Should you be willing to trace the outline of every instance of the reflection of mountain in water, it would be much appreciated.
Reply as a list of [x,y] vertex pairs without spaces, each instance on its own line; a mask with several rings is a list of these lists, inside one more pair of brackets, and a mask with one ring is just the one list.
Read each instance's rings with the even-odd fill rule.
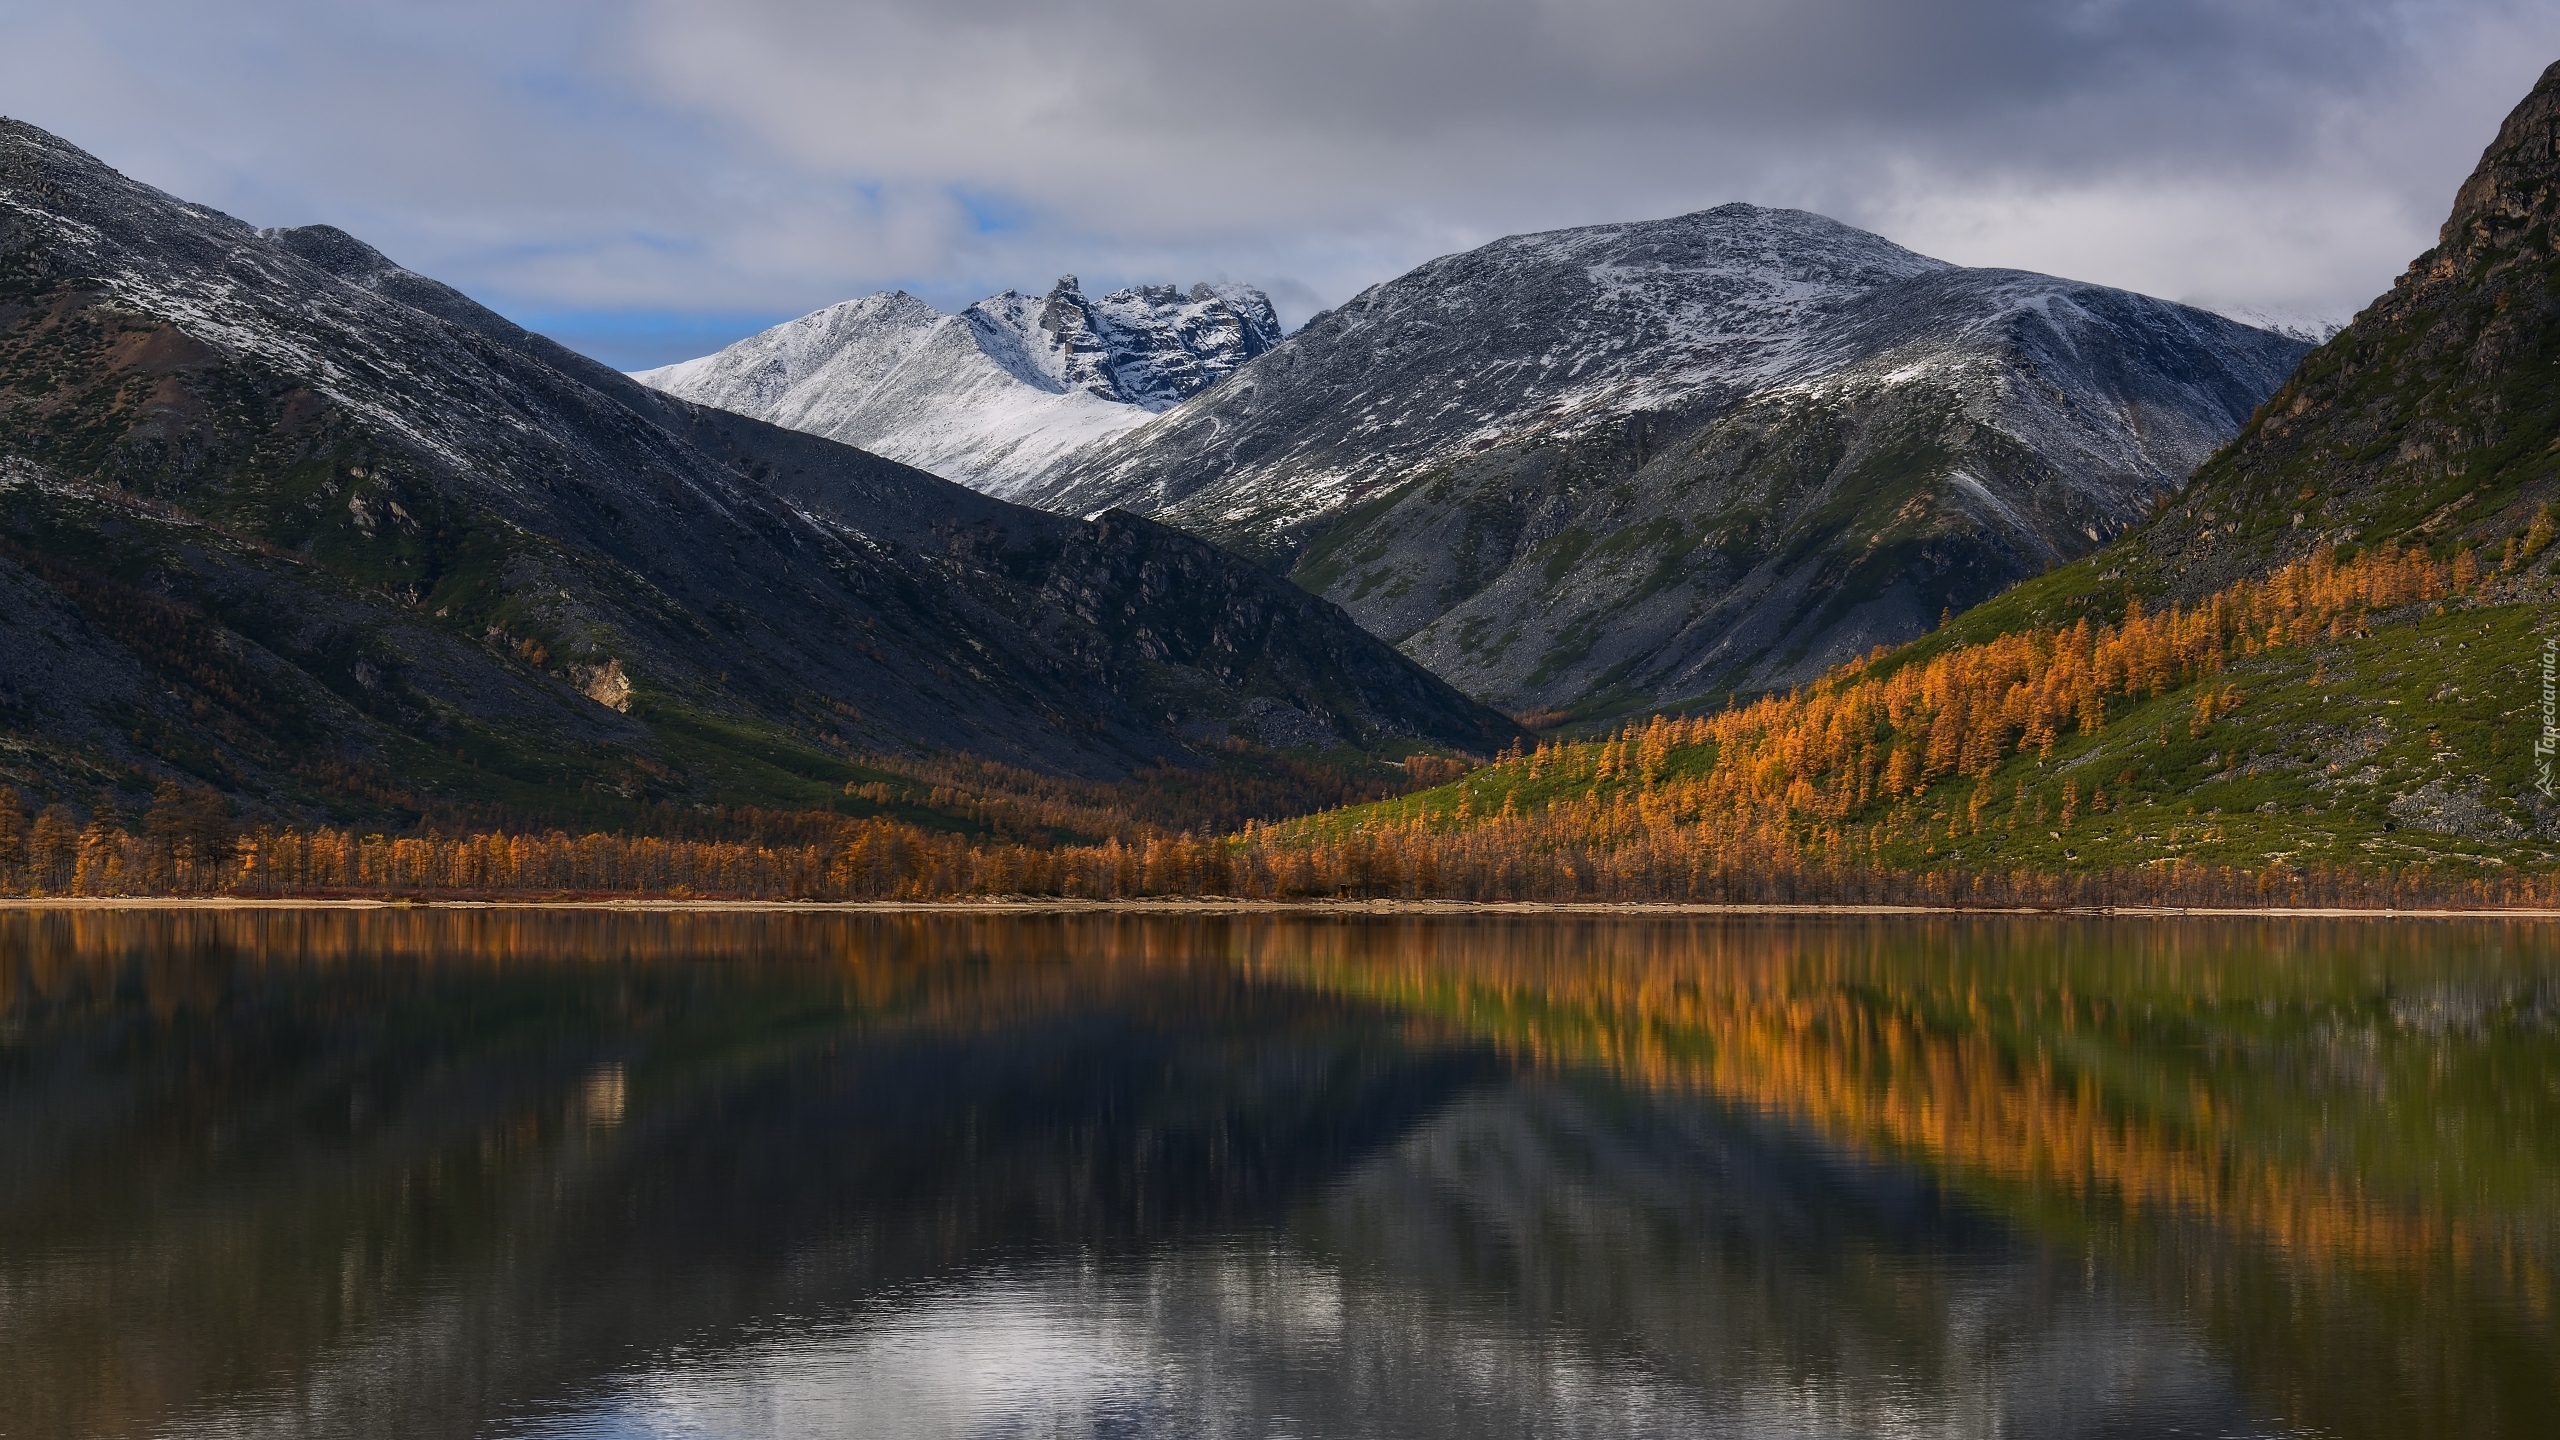
[[1040,927],[991,953],[948,927],[934,959],[902,953],[914,927],[748,927],[762,945],[702,947],[727,959],[623,960],[619,943],[647,926],[553,929],[583,943],[546,962],[369,958],[368,937],[401,947],[402,926],[322,928],[263,955],[242,930],[189,956],[131,944],[66,955],[39,943],[1,985],[20,1037],[0,1121],[30,1159],[1,1208],[0,1372],[103,1375],[94,1389],[0,1384],[0,1434],[152,1429],[174,1413],[191,1433],[446,1435],[674,1342],[732,1344],[738,1326],[831,1309],[1005,1258],[1265,1226],[1353,1159],[1402,1131],[1484,1065],[1458,1050],[1408,1051],[1365,1009],[1142,957],[1085,968],[1040,949]]
[[1260,1435],[1281,1416],[1310,1433],[1790,1436],[1919,1429],[1954,1434],[2156,1433],[2181,1424],[2229,1435],[2245,1426],[2237,1397],[2192,1335],[2089,1281],[2078,1264],[2060,1272],[1907,1176],[1860,1166],[1729,1113],[1537,1084],[1497,1083],[1474,1092],[1352,1172],[1282,1235],[1195,1239],[1135,1256],[1088,1251],[964,1272],[708,1353],[663,1353],[556,1413],[522,1420],[525,1433],[639,1432],[912,1437],[1031,1433]]
[[1522,1320],[1554,1316],[1604,1354],[1605,1367],[1645,1373],[1663,1393],[1684,1397],[1679,1432],[1757,1435],[1916,1433],[2058,1436],[2240,1430],[2239,1398],[2190,1328],[2092,1276],[2077,1256],[2062,1266],[1910,1170],[1862,1163],[1785,1128],[1697,1100],[1646,1101],[1603,1086],[1528,1083],[1477,1096],[1441,1114],[1339,1191],[1325,1213],[1325,1234],[1345,1253],[1414,1294],[1480,1296]]
[[1565,921],[1530,927],[1471,921],[1278,929],[1239,936],[1238,952],[1254,970],[1396,1009],[1544,1068],[1599,1069],[1656,1093],[1703,1094],[1896,1166],[1917,1167],[2028,1232],[2146,1277],[2154,1295],[2201,1318],[2281,1413],[2346,1434],[2542,1435],[2560,1422],[2560,1394],[2549,1386],[2555,1262],[2560,1247],[2560,1093],[2560,960],[2553,935],[2532,923],[2026,921],[1898,918],[1870,921]]
[[[478,914],[0,916],[0,1347],[0,1433],[1016,1433],[1263,1433],[1272,1416],[1331,1433],[2114,1433],[2192,1425],[2230,1434],[2272,1414],[2352,1433],[2537,1433],[2548,1320],[2483,1306],[2534,1266],[2551,1137],[2531,1094],[2478,1080],[2548,1071],[2548,947],[2524,932],[2430,932],[2425,987],[2390,987],[2406,956],[2326,930],[1988,925]],[[2174,1173],[2245,1190],[2352,1161],[2400,1236],[2504,1236],[2504,1253],[2377,1264],[2375,1242],[2267,1236],[2251,1197],[2139,1191],[2018,1136],[2134,1133]],[[2078,1131],[2052,1130],[2056,1095],[2083,1107]]]

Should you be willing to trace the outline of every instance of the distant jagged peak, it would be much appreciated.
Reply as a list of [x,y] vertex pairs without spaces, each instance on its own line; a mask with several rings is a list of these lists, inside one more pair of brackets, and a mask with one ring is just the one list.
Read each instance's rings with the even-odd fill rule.
[[1086,295],[1077,276],[1068,273],[1037,300],[1011,289],[964,310],[988,354],[1024,381],[1054,391],[1078,390],[1155,413],[1217,383],[1240,365],[1279,344],[1281,328],[1268,297],[1253,285],[1196,283],[1187,289],[1172,284],[1132,285],[1096,298]]
[[947,315],[904,291],[884,292],[831,306],[739,341],[712,355],[635,374],[639,382],[689,400],[853,444],[1001,496],[1046,469],[1062,454],[1133,426],[1205,389],[1280,342],[1281,328],[1267,296],[1251,285],[1220,283],[1134,285],[1094,298],[1069,274],[1040,295],[1009,289]]
[[1232,282],[1125,286],[1095,299],[1071,273],[1037,297],[1012,288],[973,303],[952,318],[905,290],[886,291],[834,304],[763,331],[710,356],[636,373],[635,379],[664,388],[710,377],[756,374],[753,394],[774,394],[823,368],[848,348],[874,352],[889,363],[929,330],[954,319],[967,323],[981,352],[1020,382],[1053,394],[1081,391],[1107,401],[1159,412],[1206,388],[1279,343],[1283,331],[1268,296],[1254,286]]

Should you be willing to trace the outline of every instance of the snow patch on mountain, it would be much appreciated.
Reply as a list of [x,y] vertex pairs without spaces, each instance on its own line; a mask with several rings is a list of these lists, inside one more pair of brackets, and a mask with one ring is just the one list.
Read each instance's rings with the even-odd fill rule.
[[2256,328],[2270,331],[2314,345],[2324,344],[2345,327],[2348,318],[2324,311],[2280,306],[2227,305],[2206,307],[2225,317]]
[[1068,454],[1120,433],[1206,389],[1280,341],[1280,327],[1267,296],[1245,285],[1140,286],[1089,298],[1071,275],[1040,297],[1009,290],[949,316],[902,290],[848,301],[759,333],[710,356],[635,374],[633,378],[672,395],[862,447],[999,496],[1010,496]]

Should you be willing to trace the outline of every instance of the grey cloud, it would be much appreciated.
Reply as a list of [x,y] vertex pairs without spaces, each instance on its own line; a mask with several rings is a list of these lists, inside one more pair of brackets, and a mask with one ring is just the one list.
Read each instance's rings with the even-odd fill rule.
[[1669,213],[1738,198],[1818,209],[1949,259],[2044,269],[2211,303],[2342,313],[2379,289],[2428,234],[2497,119],[2560,47],[2560,12],[2511,0],[2103,0],[1916,4],[1877,0],[1306,0],[1283,5],[1164,0],[576,0],[563,4],[102,0],[0,16],[0,108],[54,128],[150,181],[270,224],[329,219],[517,314],[551,318],[620,364],[662,360],[709,324],[747,325],[895,284],[947,305],[1072,270],[1089,280],[1236,278],[1264,283],[1294,319],[1432,255],[1518,230]]
[[[1982,3],[1918,5],[1842,0],[1700,5],[1641,0],[1311,0],[1287,6],[1205,6],[1161,0],[969,0],[944,6],[748,0],[718,12],[665,4],[648,11],[630,56],[648,83],[822,172],[953,174],[1028,196],[1066,227],[1141,242],[1256,248],[1269,235],[1424,257],[1428,235],[1463,244],[1514,229],[1650,214],[1740,197],[1817,208],[1963,260],[2055,268],[2207,301],[2342,312],[2372,293],[2414,249],[2497,117],[2560,42],[2560,18],[2504,3]],[[1321,292],[1347,284],[1340,271],[1306,278]]]
[[[2209,164],[2234,136],[2306,127],[2305,99],[2360,93],[2398,70],[2411,33],[2437,17],[2342,0],[2260,5],[2185,0],[2069,5],[1997,0],[1927,6],[1881,0],[1770,0],[1702,5],[1646,0],[1304,0],[1288,5],[1204,5],[1173,0],[977,0],[948,4],[743,0],[715,8],[660,2],[644,11],[642,53],[661,81],[813,158],[896,165],[891,147],[940,164],[1010,131],[1016,158],[1046,164],[1100,137],[1147,156],[1242,145],[1261,154],[1354,142],[1368,149],[1326,156],[1355,170],[1406,158],[1441,159],[1528,132],[1624,132],[1646,150],[1648,137],[1709,129],[1718,136],[1889,135],[1914,144],[2005,129],[2008,145],[2086,159],[2156,149],[2171,133],[2206,137]],[[2030,115],[2064,124],[2015,127]]]

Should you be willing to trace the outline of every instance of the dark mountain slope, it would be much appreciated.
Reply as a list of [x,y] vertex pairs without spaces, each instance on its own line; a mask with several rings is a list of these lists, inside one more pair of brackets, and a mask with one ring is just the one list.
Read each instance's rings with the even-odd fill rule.
[[1316,320],[1215,390],[1069,460],[1024,498],[1067,511],[1136,507],[1285,569],[1463,688],[1501,704],[1607,709],[1793,683],[1873,645],[1915,636],[1938,619],[2123,532],[2231,433],[2304,353],[2302,342],[2149,297],[2021,272],[1959,269],[1815,215],[1733,205],[1669,220],[1515,237],[1425,265]]
[[326,227],[263,233],[132,182],[41,130],[0,121],[0,584],[19,598],[0,621],[1,770],[47,794],[179,769],[258,795],[550,798],[580,790],[699,800],[843,778],[829,753],[954,748],[1056,771],[1111,776],[1235,733],[1287,743],[1499,745],[1513,733],[1319,602],[1188,537],[1130,516],[1083,523],[1019,509],[846,447],[669,399],[539,338]]
[[2390,290],[2309,358],[2126,557],[2153,590],[2191,596],[2321,548],[2395,541],[2488,543],[2497,559],[2508,536],[2528,533],[2535,510],[2560,498],[2560,257],[2551,232],[2560,212],[2560,65],[2554,65],[2508,118],[2459,192],[2435,248],[2417,257]]

